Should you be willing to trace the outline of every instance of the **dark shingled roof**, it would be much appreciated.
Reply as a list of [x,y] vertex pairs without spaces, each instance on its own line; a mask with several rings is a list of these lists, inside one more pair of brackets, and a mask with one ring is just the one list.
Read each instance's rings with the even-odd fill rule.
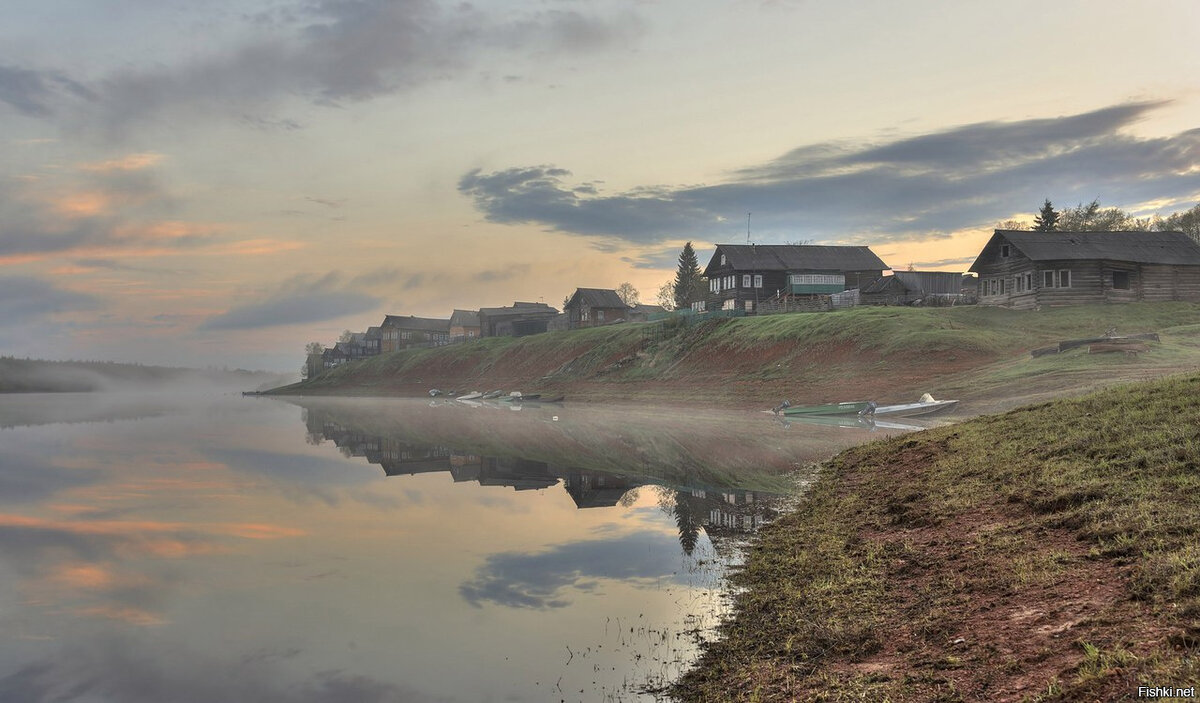
[[555,315],[558,314],[558,310],[543,303],[519,302],[510,307],[481,308],[479,312],[485,315],[494,317],[512,315],[549,314]]
[[725,254],[728,264],[740,271],[779,271],[812,270],[845,271],[884,270],[890,268],[866,246],[800,245],[757,245],[719,244],[706,268],[706,272],[718,265],[720,254]]
[[[1003,237],[1032,261],[1061,260],[1107,260],[1151,264],[1186,265],[1200,265],[1200,246],[1187,235],[1180,232],[1047,232],[996,230],[988,247],[999,237]],[[980,262],[978,258],[970,270],[975,271]]]
[[623,308],[628,307],[621,299],[615,290],[607,289],[578,288],[568,302],[569,307],[581,304],[593,308]]
[[409,330],[443,332],[448,332],[450,323],[448,319],[435,319],[410,316],[386,315],[381,326],[399,328]]
[[473,327],[479,327],[478,311],[472,310],[466,310],[454,309],[451,316],[450,321],[450,326]]

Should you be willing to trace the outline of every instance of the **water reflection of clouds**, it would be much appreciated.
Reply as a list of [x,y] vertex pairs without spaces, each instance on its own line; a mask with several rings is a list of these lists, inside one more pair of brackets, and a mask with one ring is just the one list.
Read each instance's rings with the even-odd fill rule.
[[349,700],[358,703],[447,703],[453,699],[430,696],[414,688],[335,670],[314,672],[297,681],[288,661],[297,653],[285,651],[269,656],[255,651],[237,661],[222,661],[210,654],[175,646],[162,651],[123,637],[107,637],[69,646],[52,659],[31,663],[0,679],[0,700],[39,703],[55,701],[121,701],[125,703],[158,703],[165,700],[175,703],[211,703],[215,701],[253,701],[257,703],[341,703]]
[[63,490],[92,484],[104,477],[103,472],[94,470],[78,470],[59,466],[41,456],[29,454],[6,452],[0,465],[0,504],[25,504],[43,500]]
[[667,577],[683,584],[687,581],[669,567],[679,552],[678,541],[670,534],[648,530],[633,533],[623,537],[563,544],[538,552],[507,552],[490,555],[471,580],[460,585],[459,594],[472,606],[481,607],[485,601],[508,607],[543,609],[564,607],[572,604],[567,591],[594,591],[600,580],[618,580],[635,585],[652,585]]

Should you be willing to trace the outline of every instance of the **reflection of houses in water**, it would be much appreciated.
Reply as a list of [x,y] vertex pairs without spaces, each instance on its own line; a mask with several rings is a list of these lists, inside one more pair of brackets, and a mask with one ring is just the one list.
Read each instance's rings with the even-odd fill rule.
[[646,484],[646,482],[619,475],[581,469],[565,469],[560,472],[566,490],[579,509],[598,507],[614,507],[628,491]]
[[[419,445],[389,437],[380,437],[353,430],[323,417],[321,413],[309,410],[305,417],[310,438],[322,437],[333,441],[346,456],[365,457],[368,462],[381,466],[387,476],[412,475],[423,473],[448,472],[455,482],[476,482],[484,486],[507,486],[519,491],[550,488],[561,482],[578,509],[616,506],[628,491],[645,485],[662,485],[650,476],[630,476],[574,467],[565,467],[531,459],[485,456],[437,445]],[[724,489],[711,490],[697,487],[674,487],[666,489],[675,495],[669,511],[678,525],[681,546],[689,555],[695,546],[702,528],[716,545],[720,538],[753,532],[774,519],[778,496],[759,492]]]

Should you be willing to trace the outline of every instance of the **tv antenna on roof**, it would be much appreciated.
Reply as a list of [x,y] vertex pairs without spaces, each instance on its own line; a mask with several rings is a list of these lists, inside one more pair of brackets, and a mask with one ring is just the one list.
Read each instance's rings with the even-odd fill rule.
[[750,219],[752,213],[748,212],[747,215],[747,244],[751,243],[750,242]]

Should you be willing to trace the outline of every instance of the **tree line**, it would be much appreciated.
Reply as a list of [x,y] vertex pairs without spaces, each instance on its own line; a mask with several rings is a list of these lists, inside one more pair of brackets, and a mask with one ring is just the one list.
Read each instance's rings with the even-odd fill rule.
[[1179,231],[1200,242],[1200,203],[1186,210],[1173,213],[1166,217],[1156,214],[1149,217],[1137,217],[1117,207],[1103,207],[1098,198],[1088,203],[1066,208],[1060,211],[1055,209],[1051,201],[1047,198],[1031,223],[1023,220],[1010,219],[998,223],[997,228],[1009,230],[1028,230],[1046,232],[1155,231]]

